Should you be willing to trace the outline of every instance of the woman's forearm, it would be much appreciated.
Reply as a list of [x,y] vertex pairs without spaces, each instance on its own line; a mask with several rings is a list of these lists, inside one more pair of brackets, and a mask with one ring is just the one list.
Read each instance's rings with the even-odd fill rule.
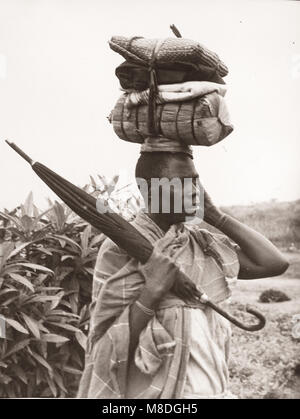
[[[135,350],[136,349],[141,331],[145,328],[147,324],[152,317],[151,314],[147,314],[138,306],[136,302],[131,305],[130,309],[129,320],[130,334],[129,353],[129,357],[131,360],[134,356]],[[137,301],[141,303],[144,306],[151,310],[155,309],[157,303],[157,299],[150,293],[146,287],[144,287]]]
[[[136,377],[139,372],[137,368],[134,363],[134,356],[139,340],[140,335],[142,331],[147,325],[147,323],[151,320],[152,316],[146,313],[140,308],[135,301],[130,307],[129,320],[129,324],[130,334],[128,363],[127,376],[127,393],[126,397],[128,397],[131,382],[136,379]],[[151,310],[154,310],[156,305],[156,301],[149,292],[146,287],[144,287],[137,301],[141,303],[144,306]]]
[[232,217],[219,211],[211,214],[211,218],[208,217],[208,222],[216,227],[236,243],[239,245],[240,249],[238,253],[240,264],[240,268],[239,277],[242,279],[252,279],[278,275],[282,274],[288,268],[288,262],[277,248],[266,238],[261,234]]

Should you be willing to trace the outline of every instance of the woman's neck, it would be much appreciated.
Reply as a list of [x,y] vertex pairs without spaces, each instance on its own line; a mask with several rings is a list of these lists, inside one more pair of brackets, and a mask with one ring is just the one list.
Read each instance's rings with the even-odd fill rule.
[[166,214],[162,215],[163,214],[153,213],[147,213],[148,217],[152,219],[164,232],[167,232],[172,224],[173,224],[171,218],[169,217],[165,217]]

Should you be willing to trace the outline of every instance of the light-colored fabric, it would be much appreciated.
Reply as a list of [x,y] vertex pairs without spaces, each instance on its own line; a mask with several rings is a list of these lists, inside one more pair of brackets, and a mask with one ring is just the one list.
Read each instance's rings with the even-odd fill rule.
[[[78,397],[99,398],[124,398],[125,396],[135,398],[182,398],[186,381],[187,368],[190,356],[191,328],[191,307],[172,293],[168,293],[158,307],[155,317],[150,320],[141,334],[135,355],[134,364],[128,366],[129,326],[129,315],[130,305],[139,295],[144,280],[138,270],[139,266],[138,262],[129,256],[108,238],[101,247],[98,256],[94,273],[91,326],[86,355],[86,362],[79,388]],[[181,224],[172,226],[166,234],[144,213],[140,212],[132,224],[159,250],[175,258],[179,267],[216,302],[224,301],[231,294],[225,278],[236,278],[239,268],[239,264],[234,248],[225,236],[212,234],[196,226],[185,226]],[[202,307],[203,323],[210,317],[216,326],[222,323],[221,317],[211,309]],[[128,368],[134,368],[136,372],[134,380],[126,387],[127,374]],[[221,376],[220,380],[222,388],[223,379]]]
[[[162,85],[158,85],[158,92],[156,98],[156,103],[161,104],[171,102],[177,102],[188,101],[198,97],[201,97],[213,92],[217,92],[220,96],[225,96],[227,89],[226,85],[222,85],[217,83],[205,81],[189,81],[181,83]],[[140,105],[144,105],[149,103],[149,89],[140,92],[136,91],[130,91],[127,96],[125,106],[129,108]]]
[[228,321],[220,316],[216,317],[210,310],[205,310],[191,309],[191,328],[190,351],[190,357],[187,367],[186,380],[183,397],[186,398],[217,397],[222,398],[226,394],[229,376],[227,363],[229,358],[230,348],[231,329]]

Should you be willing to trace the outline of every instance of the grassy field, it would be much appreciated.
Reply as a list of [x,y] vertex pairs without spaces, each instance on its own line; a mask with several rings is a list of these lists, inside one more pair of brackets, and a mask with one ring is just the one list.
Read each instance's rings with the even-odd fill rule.
[[224,211],[234,216],[234,217],[250,226],[270,239],[276,245],[283,249],[297,248],[300,249],[300,200],[289,202],[279,202],[272,200],[274,201],[263,202],[245,206],[240,206],[224,207]]
[[[232,300],[230,307],[231,312],[237,315],[248,304],[257,308],[264,314],[267,320],[266,326],[261,331],[252,333],[246,332],[233,326],[232,330],[233,334],[230,369],[231,381],[231,391],[241,398],[300,398],[300,382],[299,367],[295,371],[296,366],[300,364],[300,341],[293,338],[291,333],[293,325],[292,321],[293,315],[300,314],[300,252],[285,253],[290,262],[290,266],[286,273],[279,277],[248,281],[239,281],[233,293]],[[270,288],[282,291],[292,300],[278,303],[259,303],[259,297],[262,292]],[[247,319],[247,315],[241,317]]]

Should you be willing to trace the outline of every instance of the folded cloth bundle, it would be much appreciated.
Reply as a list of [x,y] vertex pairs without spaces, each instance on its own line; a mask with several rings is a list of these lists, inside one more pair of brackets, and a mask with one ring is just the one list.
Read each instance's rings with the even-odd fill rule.
[[232,132],[233,128],[229,116],[225,101],[221,95],[214,91],[214,92],[190,100],[165,103],[157,105],[156,116],[158,127],[158,135],[154,136],[149,136],[148,125],[148,105],[139,105],[129,108],[126,104],[128,100],[128,94],[123,94],[119,99],[111,113],[110,120],[112,122],[115,133],[122,139],[129,142],[144,143],[148,137],[153,137],[157,147],[160,144],[160,136],[175,141],[180,144],[210,146],[220,141]]
[[[189,82],[179,83],[175,84],[159,85],[158,88],[158,92],[156,96],[156,103],[160,104],[170,102],[179,102],[191,100],[195,98],[200,97],[213,92],[216,92],[224,97],[227,89],[226,86],[211,82],[199,81],[191,81]],[[148,104],[149,102],[149,89],[141,92],[135,91],[131,91],[128,93],[125,106],[129,108],[134,106]]]
[[[157,65],[156,70],[157,81],[158,85],[180,83],[188,81],[209,81],[221,84],[225,84],[223,80],[218,74],[215,69],[204,65],[198,64],[197,65],[189,63],[175,63],[169,64]],[[126,61],[116,68],[115,73],[119,80],[122,88],[126,90],[129,89],[140,91],[146,90],[149,86],[149,71],[147,66],[137,64]]]
[[146,66],[159,66],[164,64],[179,63],[185,63],[200,64],[215,69],[217,73],[221,78],[228,74],[227,66],[221,61],[217,54],[211,51],[196,41],[182,38],[148,39],[139,36],[134,37],[114,36],[109,42],[110,48],[122,55],[127,60],[134,63]]
[[116,74],[120,81],[121,86],[126,92],[118,101],[109,118],[117,135],[125,141],[141,143],[143,151],[172,151],[184,149],[186,153],[191,154],[190,145],[202,145],[209,146],[218,142],[231,133],[233,129],[223,97],[227,91],[222,78],[228,74],[228,70],[217,54],[211,51],[196,41],[183,38],[147,39],[139,36],[132,37],[113,36],[109,42],[111,49],[122,55],[126,61],[116,68]]

